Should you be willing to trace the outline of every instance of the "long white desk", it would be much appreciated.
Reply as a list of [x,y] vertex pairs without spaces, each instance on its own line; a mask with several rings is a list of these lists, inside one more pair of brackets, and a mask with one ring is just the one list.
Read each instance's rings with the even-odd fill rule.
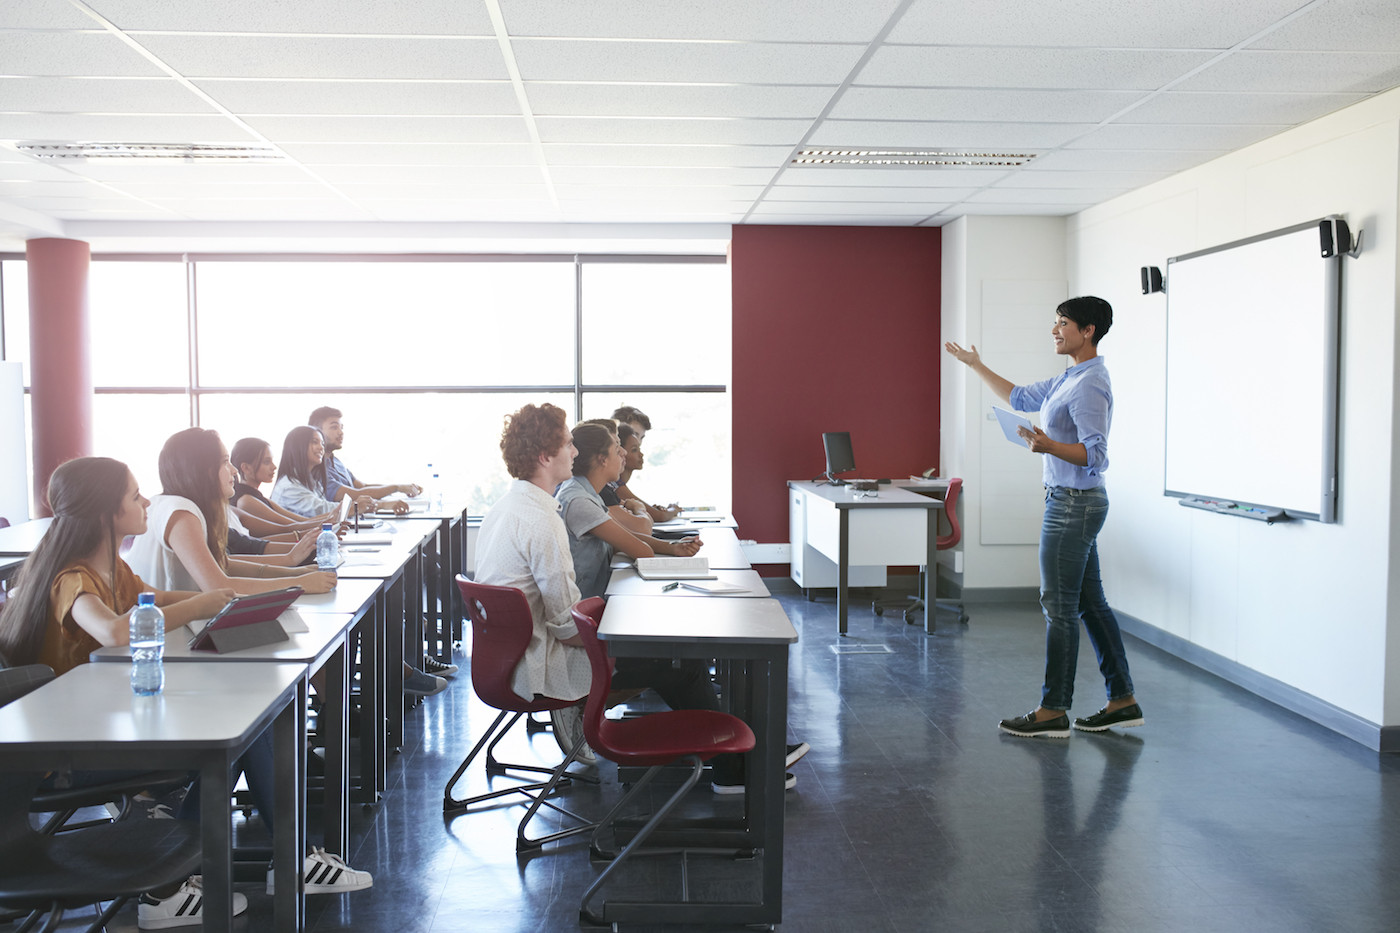
[[938,537],[938,512],[944,505],[935,495],[948,484],[937,480],[920,482],[900,481],[878,487],[877,495],[858,493],[849,486],[836,486],[808,481],[789,481],[791,578],[805,589],[832,585],[830,571],[834,563],[839,634],[847,634],[851,567],[913,565],[928,567],[922,598],[930,606]]
[[304,852],[305,814],[297,742],[306,709],[298,700],[307,669],[305,664],[250,663],[209,665],[173,664],[166,668],[165,692],[153,697],[136,697],[131,692],[129,667],[119,664],[83,664],[0,709],[0,766],[8,770],[95,769],[188,769],[200,772],[205,931],[228,931],[232,925],[232,834],[228,808],[233,763],[265,729],[272,727],[276,761],[274,860],[276,868],[275,929],[294,933],[304,928],[304,905],[298,880]]

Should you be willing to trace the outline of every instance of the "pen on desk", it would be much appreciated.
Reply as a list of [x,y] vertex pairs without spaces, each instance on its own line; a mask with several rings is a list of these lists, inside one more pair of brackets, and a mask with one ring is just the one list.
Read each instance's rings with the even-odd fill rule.
[[662,587],[662,592],[669,592],[676,589],[680,586],[680,582],[673,582],[666,585]]
[[353,507],[354,511],[354,529],[357,533],[359,530],[359,512],[358,503],[356,502]]

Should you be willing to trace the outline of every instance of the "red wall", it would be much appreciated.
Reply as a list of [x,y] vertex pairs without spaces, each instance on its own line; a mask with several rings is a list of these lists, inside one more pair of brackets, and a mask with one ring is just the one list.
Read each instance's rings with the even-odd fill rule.
[[733,332],[733,500],[742,537],[765,543],[788,541],[786,480],[812,478],[826,469],[820,435],[827,431],[851,431],[858,477],[904,477],[936,465],[939,447],[940,285],[941,229],[919,228],[737,225],[733,229],[731,256]]

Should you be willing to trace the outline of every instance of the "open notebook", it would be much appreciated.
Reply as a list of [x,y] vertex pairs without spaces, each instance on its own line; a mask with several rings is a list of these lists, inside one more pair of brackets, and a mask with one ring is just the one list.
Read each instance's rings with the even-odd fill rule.
[[677,580],[716,579],[715,575],[710,571],[707,557],[652,557],[636,559],[636,569],[639,576],[647,580]]

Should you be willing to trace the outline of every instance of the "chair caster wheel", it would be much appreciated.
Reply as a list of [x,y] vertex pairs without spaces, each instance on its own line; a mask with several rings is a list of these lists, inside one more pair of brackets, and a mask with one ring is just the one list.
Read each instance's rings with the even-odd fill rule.
[[884,607],[877,605],[873,607],[874,614],[878,617],[883,617],[884,613]]

